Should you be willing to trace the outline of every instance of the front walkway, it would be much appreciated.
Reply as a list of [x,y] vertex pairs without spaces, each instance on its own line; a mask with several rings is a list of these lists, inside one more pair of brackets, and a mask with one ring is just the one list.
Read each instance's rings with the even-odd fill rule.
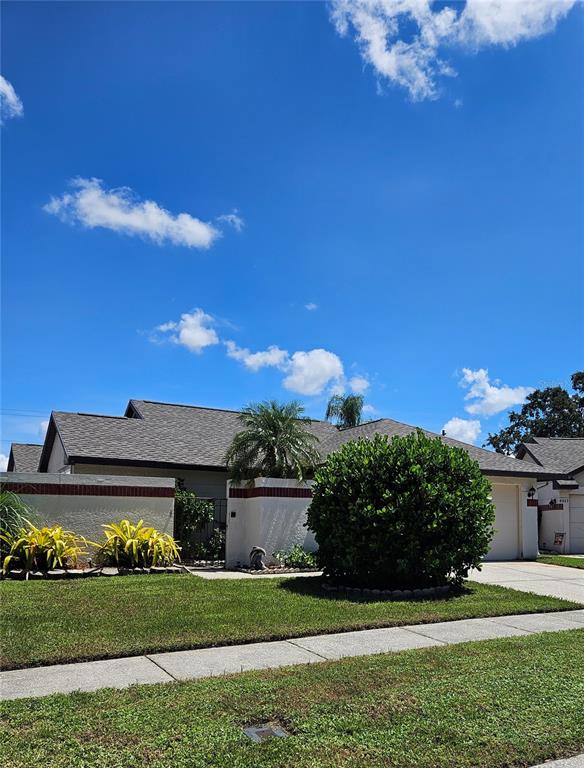
[[501,586],[517,590],[531,592],[542,595],[555,597],[584,604],[584,570],[556,565],[551,565],[529,561],[514,561],[512,562],[488,562],[484,563],[481,571],[472,571],[468,578],[474,581]]
[[141,683],[155,683],[194,679],[257,670],[321,662],[329,660],[465,642],[573,629],[584,629],[584,609],[572,611],[474,619],[349,632],[298,638],[282,641],[153,654],[149,655],[0,672],[0,700],[45,696],[56,693],[69,693],[77,690],[90,691],[108,687],[122,688]]

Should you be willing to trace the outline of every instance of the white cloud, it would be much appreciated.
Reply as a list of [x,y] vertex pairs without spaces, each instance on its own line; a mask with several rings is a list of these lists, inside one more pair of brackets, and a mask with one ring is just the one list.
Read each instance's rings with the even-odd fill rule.
[[498,44],[508,46],[514,45],[523,40],[535,38],[553,31],[559,20],[566,16],[575,3],[575,0],[487,0],[468,0],[459,20],[457,34],[461,43],[476,47]]
[[39,425],[39,436],[43,439],[45,438],[49,423],[49,422],[48,418],[47,420],[42,420]]
[[257,371],[264,367],[281,367],[288,361],[289,357],[288,352],[274,345],[269,346],[266,350],[253,353],[248,349],[238,347],[234,341],[228,340],[225,344],[228,356],[241,362],[249,369],[253,371]]
[[350,388],[352,392],[358,394],[362,394],[366,392],[370,385],[369,381],[366,377],[362,376],[353,376],[348,383]]
[[343,366],[339,357],[332,352],[322,349],[315,349],[308,351],[297,351],[291,354],[275,345],[271,345],[265,350],[253,352],[246,348],[239,347],[235,342],[229,340],[224,342],[227,349],[227,355],[243,363],[246,368],[255,372],[265,367],[274,367],[286,373],[282,383],[285,388],[296,393],[306,395],[319,395],[330,384],[334,390],[344,391],[343,380]]
[[174,343],[181,345],[196,353],[201,353],[205,348],[219,343],[219,338],[213,327],[214,319],[211,315],[206,314],[202,309],[198,308],[192,312],[182,314],[178,322],[170,321],[157,326],[156,331],[169,334],[168,338]]
[[464,408],[468,413],[489,416],[493,415],[517,405],[523,404],[527,396],[535,390],[531,387],[525,386],[510,387],[502,384],[496,379],[491,384],[487,369],[472,370],[467,368],[463,368],[460,384],[469,390],[465,396],[465,400],[474,400]]
[[22,116],[24,111],[22,102],[16,93],[11,83],[0,75],[0,125],[5,121],[3,120]]
[[[203,221],[186,213],[172,214],[152,200],[138,201],[130,188],[125,187],[106,190],[99,179],[76,178],[71,183],[73,191],[51,199],[43,208],[46,212],[58,216],[62,221],[80,224],[90,229],[101,227],[132,236],[141,236],[160,245],[166,243],[201,249],[209,248],[221,234],[220,230],[208,222]],[[228,213],[228,217],[236,215]]]
[[323,349],[314,349],[307,352],[297,351],[291,356],[287,368],[288,373],[283,382],[283,386],[290,391],[305,395],[318,395],[330,384],[334,384],[343,378],[343,366],[339,357],[335,354]]
[[[199,353],[206,347],[223,342],[227,356],[243,364],[246,369],[255,372],[267,367],[276,368],[284,374],[282,384],[287,390],[304,395],[319,395],[326,389],[343,394],[346,384],[342,362],[336,354],[321,348],[304,351],[296,351],[292,354],[276,345],[270,345],[266,349],[253,352],[247,348],[238,346],[235,341],[220,339],[214,327],[219,321],[199,308],[192,312],[183,314],[178,322],[168,321],[157,326],[150,336],[150,340],[155,343],[167,340],[185,347],[191,351]],[[363,391],[370,385],[364,376],[354,376],[349,383],[354,392]]]
[[9,457],[5,454],[4,453],[0,453],[0,472],[5,472],[7,469],[8,461]]
[[346,388],[345,384],[344,379],[341,379],[332,384],[330,388],[330,395],[333,396],[337,395],[338,396],[344,396],[345,394]]
[[318,304],[317,304],[313,302],[310,302],[304,305],[306,310],[310,311],[314,311],[318,309]]
[[453,417],[443,425],[443,429],[448,437],[467,443],[474,444],[480,434],[481,428],[481,424],[479,420],[468,420],[457,417]]
[[[444,6],[435,11],[433,0],[332,0],[331,12],[332,20],[339,34],[346,35],[352,30],[365,61],[372,65],[378,76],[406,89],[414,101],[436,98],[438,94],[437,78],[456,74],[440,53],[442,48],[457,46],[473,52],[490,45],[512,46],[523,40],[534,38],[550,32],[575,4],[575,0],[470,0],[456,8]],[[412,26],[416,32],[410,34]]]
[[234,209],[230,214],[224,214],[217,217],[218,221],[227,223],[234,228],[237,232],[241,232],[245,225],[245,221],[239,214],[238,210]]

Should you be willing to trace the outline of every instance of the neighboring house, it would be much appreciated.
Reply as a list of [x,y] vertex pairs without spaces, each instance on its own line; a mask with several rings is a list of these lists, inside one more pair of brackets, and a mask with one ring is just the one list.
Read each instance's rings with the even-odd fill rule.
[[[69,473],[182,478],[187,488],[204,497],[220,499],[227,496],[227,473],[223,458],[234,436],[242,427],[236,411],[130,399],[123,417],[53,411],[37,467],[39,473]],[[502,560],[537,557],[537,501],[530,497],[530,489],[542,481],[553,481],[559,474],[554,470],[443,437],[445,443],[465,449],[479,464],[482,471],[491,481],[496,509],[495,533],[488,559]],[[318,436],[320,453],[325,456],[347,441],[380,433],[388,436],[409,434],[416,428],[387,418],[379,419],[354,428],[339,430],[328,422],[314,420],[308,428]],[[18,468],[19,446],[14,445],[11,455],[15,456],[13,466]]]
[[572,553],[584,554],[584,438],[550,438],[534,437],[528,442],[521,444],[517,452],[517,458],[536,465],[547,471],[556,473],[556,478],[547,481],[538,487],[539,512],[541,517],[539,542],[542,549],[550,550],[565,554]]
[[29,444],[13,443],[10,450],[9,458],[7,468],[7,472],[37,472],[43,446],[36,444]]

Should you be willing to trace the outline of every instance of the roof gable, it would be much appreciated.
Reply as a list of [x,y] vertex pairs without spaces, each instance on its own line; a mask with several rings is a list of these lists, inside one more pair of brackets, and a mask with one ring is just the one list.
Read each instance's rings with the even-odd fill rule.
[[543,467],[547,470],[565,474],[571,474],[584,468],[584,438],[546,438],[537,436],[532,438],[530,442],[522,443],[518,450],[518,454],[522,456],[527,452]]
[[41,454],[43,446],[40,444],[35,444],[13,443],[11,447],[7,470],[10,472],[36,472],[38,471]]
[[[103,416],[79,413],[53,412],[52,417],[71,462],[95,460],[105,463],[163,464],[224,469],[224,455],[233,438],[242,428],[238,411],[225,410],[186,405],[171,404],[142,400],[130,400],[125,416]],[[313,421],[308,428],[322,440],[337,429],[327,422]]]
[[[524,476],[539,476],[546,470],[539,471],[536,465],[527,463],[513,457],[491,451],[425,430],[421,430],[429,437],[439,437],[446,444],[466,450],[472,458],[476,460],[481,468],[485,473]],[[324,451],[329,454],[345,442],[361,438],[370,438],[377,434],[382,434],[392,437],[396,435],[404,436],[416,431],[417,427],[389,419],[379,419],[351,429],[340,430],[325,442]]]

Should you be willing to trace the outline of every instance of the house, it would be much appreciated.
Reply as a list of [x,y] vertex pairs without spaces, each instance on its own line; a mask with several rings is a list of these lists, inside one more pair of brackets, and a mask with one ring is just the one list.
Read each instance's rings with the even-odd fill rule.
[[7,467],[7,472],[37,472],[43,445],[33,444],[29,444],[13,443],[11,447]]
[[[56,411],[52,413],[43,446],[37,446],[38,463],[36,469],[38,473],[72,474],[138,477],[181,478],[187,488],[206,498],[227,499],[227,478],[224,457],[228,447],[241,426],[237,411],[132,399],[121,417]],[[495,560],[531,559],[536,557],[538,549],[537,504],[530,489],[542,482],[553,482],[559,474],[555,469],[489,451],[442,436],[445,443],[465,449],[477,462],[491,483],[496,510],[495,534],[488,557]],[[390,436],[411,434],[415,427],[389,419],[378,419],[353,428],[339,430],[328,422],[313,420],[309,428],[319,439],[319,449],[324,457],[349,440],[372,437],[376,432]],[[16,444],[11,449],[9,471],[20,472],[28,460],[34,460],[32,448]],[[272,487],[269,494],[272,498],[280,491]],[[289,496],[289,489],[282,489],[282,496]]]
[[540,548],[564,554],[573,553],[584,554],[584,438],[553,438],[533,437],[527,442],[521,444],[517,452],[517,457],[526,462],[556,473],[556,477],[539,484],[538,494],[540,521]]

